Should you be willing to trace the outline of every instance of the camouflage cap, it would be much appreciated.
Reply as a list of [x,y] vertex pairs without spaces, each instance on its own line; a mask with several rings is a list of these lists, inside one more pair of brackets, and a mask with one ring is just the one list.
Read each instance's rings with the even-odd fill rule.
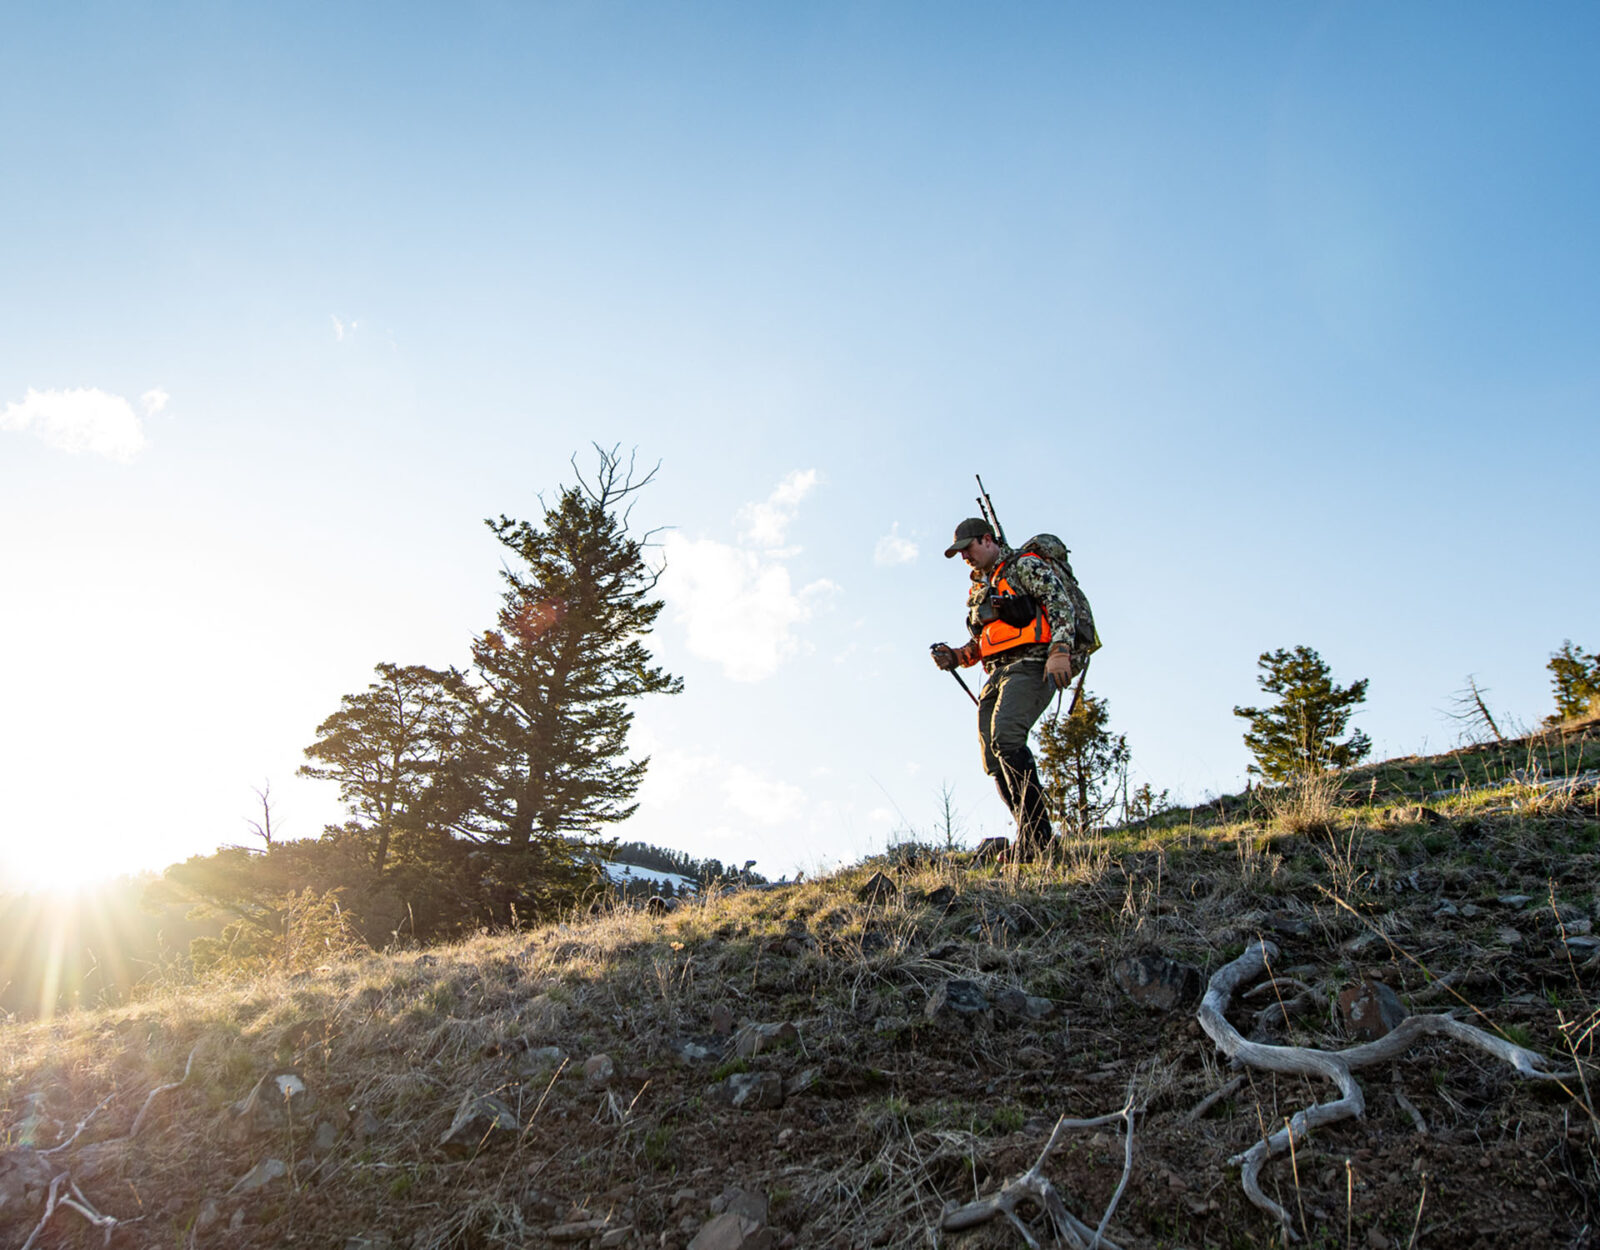
[[967,518],[956,527],[953,544],[946,549],[944,554],[947,559],[953,557],[975,540],[986,535],[993,537],[995,531],[988,522],[981,518]]

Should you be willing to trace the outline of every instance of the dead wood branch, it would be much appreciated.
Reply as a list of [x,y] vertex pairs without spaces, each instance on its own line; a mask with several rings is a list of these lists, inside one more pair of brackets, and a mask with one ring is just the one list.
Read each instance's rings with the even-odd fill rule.
[[1314,991],[1306,990],[1286,1000],[1275,1000],[1255,1013],[1254,1030],[1256,1036],[1266,1036],[1276,1029],[1287,1029],[1297,1016],[1309,1013],[1324,1005],[1325,1000]]
[[1394,1091],[1396,1103],[1411,1119],[1418,1134],[1423,1136],[1427,1135],[1427,1128],[1426,1121],[1416,1107],[1401,1089],[1397,1086]]
[[[115,1217],[99,1212],[72,1179],[70,1170],[64,1170],[52,1178],[44,1212],[21,1250],[29,1250],[59,1209],[64,1207],[72,1210],[103,1231],[107,1241],[121,1222]],[[128,1133],[122,1138],[111,1139],[107,1144],[131,1141],[139,1132],[154,1100],[160,1095],[180,1087],[189,1080],[198,1044],[189,1053],[182,1079],[154,1088],[148,1095]],[[78,1124],[70,1137],[50,1149],[36,1152],[40,1158],[54,1155],[71,1147],[98,1113],[116,1097],[114,1093],[101,1100]]]
[[1234,1077],[1208,1095],[1185,1115],[1185,1120],[1192,1123],[1200,1120],[1218,1103],[1233,1095],[1244,1084],[1245,1078],[1242,1074]]
[[116,1097],[116,1090],[104,1098],[79,1122],[71,1136],[64,1141],[53,1147],[37,1152],[42,1157],[48,1157],[70,1148],[94,1117]]
[[153,1102],[159,1095],[181,1087],[189,1079],[195,1055],[198,1048],[198,1043],[189,1053],[183,1076],[177,1081],[153,1089],[147,1097],[126,1137],[129,1141],[137,1135]]
[[[1062,1115],[1036,1161],[1028,1171],[1006,1183],[996,1195],[946,1211],[942,1221],[943,1231],[960,1231],[975,1228],[997,1217],[1003,1217],[1015,1228],[1031,1250],[1041,1250],[1041,1244],[1018,1214],[1018,1208],[1027,1202],[1044,1210],[1054,1244],[1064,1245],[1074,1250],[1121,1250],[1117,1245],[1103,1235],[1131,1176],[1133,1153],[1133,1095],[1131,1089],[1128,1100],[1120,1111],[1090,1119],[1070,1120]],[[1069,1212],[1049,1180],[1041,1174],[1044,1165],[1069,1130],[1097,1127],[1121,1121],[1125,1129],[1125,1165],[1121,1178],[1097,1228],[1092,1228]]]
[[[30,1250],[58,1210],[63,1207],[72,1209],[92,1224],[102,1229],[107,1246],[119,1222],[116,1218],[99,1213],[71,1180],[68,1172],[62,1172],[51,1180],[45,1211],[20,1250]],[[62,1196],[63,1186],[70,1190],[70,1196]]]
[[1240,997],[1245,1001],[1262,997],[1269,994],[1275,994],[1281,998],[1284,986],[1293,989],[1297,994],[1315,994],[1313,987],[1298,979],[1280,976],[1262,982],[1243,993]]
[[1575,1078],[1577,1073],[1550,1071],[1543,1056],[1446,1015],[1412,1015],[1383,1038],[1338,1052],[1307,1047],[1277,1046],[1248,1041],[1225,1019],[1225,1012],[1237,989],[1260,975],[1279,952],[1272,942],[1255,942],[1235,960],[1219,969],[1212,977],[1196,1017],[1216,1045],[1232,1059],[1247,1066],[1290,1075],[1319,1076],[1336,1084],[1340,1097],[1302,1109],[1279,1130],[1228,1161],[1241,1165],[1241,1185],[1252,1203],[1278,1220],[1288,1240],[1298,1240],[1286,1210],[1263,1193],[1258,1177],[1265,1162],[1302,1141],[1315,1127],[1364,1114],[1364,1095],[1353,1074],[1356,1069],[1398,1057],[1423,1037],[1442,1036],[1471,1045],[1495,1056],[1529,1079],[1563,1081]]

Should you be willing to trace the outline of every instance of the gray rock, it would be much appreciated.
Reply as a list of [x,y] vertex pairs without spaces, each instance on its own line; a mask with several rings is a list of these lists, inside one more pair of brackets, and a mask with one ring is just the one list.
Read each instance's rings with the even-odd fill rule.
[[898,896],[898,886],[894,880],[879,870],[873,874],[857,891],[857,897],[861,902],[874,903],[885,902]]
[[269,1158],[253,1168],[237,1181],[227,1193],[231,1196],[257,1192],[288,1175],[288,1166],[277,1158]]
[[945,982],[930,996],[924,1008],[924,1016],[930,1020],[960,1018],[975,1019],[991,1012],[991,1004],[974,982],[962,979],[953,979]]
[[719,1053],[718,1049],[690,1039],[682,1038],[669,1042],[669,1047],[681,1062],[693,1064],[708,1061],[716,1058]]
[[1460,912],[1459,908],[1449,900],[1445,899],[1440,902],[1433,912],[1434,918],[1449,918],[1458,916]]
[[796,1074],[785,1083],[784,1092],[786,1097],[793,1097],[809,1090],[815,1086],[821,1081],[823,1073],[821,1067],[809,1067]]
[[335,1125],[328,1120],[318,1121],[313,1144],[313,1150],[317,1153],[322,1154],[332,1150],[337,1144],[339,1137],[339,1132]]
[[1130,1000],[1150,1010],[1166,1012],[1182,1008],[1199,1001],[1203,987],[1203,978],[1199,969],[1159,955],[1127,956],[1115,962],[1112,971],[1113,980]]
[[1496,901],[1500,906],[1516,910],[1521,910],[1534,901],[1532,896],[1521,894],[1509,894],[1496,897]]
[[383,1122],[369,1110],[363,1109],[354,1114],[352,1126],[354,1135],[358,1141],[366,1141],[376,1136],[383,1128]]
[[195,1229],[199,1232],[206,1232],[217,1223],[221,1216],[220,1206],[214,1198],[207,1197],[203,1202],[195,1218]]
[[1565,947],[1575,955],[1586,957],[1600,949],[1600,939],[1591,936],[1581,935],[1572,935],[1565,939]]
[[689,1244],[688,1250],[769,1250],[773,1243],[771,1231],[752,1220],[735,1212],[729,1211],[716,1216],[700,1228]]
[[730,1186],[712,1200],[710,1209],[713,1216],[729,1211],[747,1218],[760,1225],[767,1224],[769,1207],[768,1199],[762,1194],[750,1192],[735,1186]]
[[735,1019],[732,1011],[726,1004],[718,1003],[713,1006],[710,1013],[711,1025],[713,1033],[719,1036],[729,1036],[733,1032]]
[[706,1095],[712,1100],[741,1110],[757,1110],[781,1107],[784,1099],[783,1080],[774,1072],[735,1073],[709,1088]]
[[1501,945],[1513,947],[1521,946],[1524,940],[1523,935],[1517,929],[1510,927],[1502,927],[1497,931],[1496,939]]
[[607,1231],[610,1226],[606,1219],[584,1219],[566,1222],[549,1227],[545,1231],[546,1238],[557,1243],[572,1243],[587,1242]]
[[1377,946],[1385,945],[1385,938],[1378,933],[1367,930],[1342,943],[1340,949],[1351,954],[1358,954]]
[[568,1059],[567,1053],[560,1046],[550,1045],[530,1049],[522,1053],[518,1059],[518,1073],[522,1076],[548,1075],[549,1070],[558,1067]]
[[794,1044],[799,1041],[799,1032],[792,1022],[777,1023],[750,1024],[739,1030],[735,1037],[735,1054],[741,1058],[750,1058],[763,1051],[773,1049],[781,1045]]
[[610,1056],[600,1052],[586,1060],[583,1066],[583,1079],[586,1087],[597,1090],[609,1088],[616,1077],[616,1067]]
[[1337,1000],[1338,1013],[1348,1034],[1354,1038],[1364,1041],[1375,1041],[1392,1031],[1409,1013],[1395,992],[1382,982],[1364,981],[1343,990]]
[[1048,1019],[1056,1013],[1057,1005],[1053,1000],[1044,997],[1030,995],[1026,997],[1025,1005],[1026,1015],[1035,1020],[1041,1020]]
[[78,1149],[73,1162],[72,1172],[75,1182],[86,1183],[119,1171],[130,1150],[131,1143],[125,1139],[111,1139],[106,1141],[91,1144]]
[[52,1168],[50,1161],[41,1157],[32,1149],[20,1148],[0,1152],[0,1218],[22,1211],[31,1211],[35,1205],[41,1207],[50,1183],[58,1169]]
[[516,1139],[522,1128],[516,1116],[506,1104],[492,1095],[475,1096],[469,1091],[463,1097],[450,1126],[441,1137],[439,1144],[455,1154],[474,1154],[483,1149]]

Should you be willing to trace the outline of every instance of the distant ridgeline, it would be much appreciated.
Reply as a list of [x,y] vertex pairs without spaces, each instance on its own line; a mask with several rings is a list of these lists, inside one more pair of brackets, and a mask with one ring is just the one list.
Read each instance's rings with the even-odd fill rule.
[[628,894],[645,888],[646,881],[654,882],[657,887],[648,891],[666,894],[682,891],[682,886],[670,880],[662,881],[633,874],[638,884],[618,879],[622,874],[615,870],[630,866],[688,881],[691,889],[698,889],[716,881],[736,881],[756,885],[767,884],[767,878],[750,870],[724,864],[716,858],[696,859],[685,853],[640,842],[624,842],[616,845],[607,859],[608,877]]

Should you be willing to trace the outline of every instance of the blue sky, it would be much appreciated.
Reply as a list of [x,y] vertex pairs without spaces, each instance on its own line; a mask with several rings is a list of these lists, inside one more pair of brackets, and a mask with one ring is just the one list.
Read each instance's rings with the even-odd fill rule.
[[1232,705],[1255,701],[1255,656],[1303,642],[1319,649],[1340,680],[1371,679],[1361,723],[1385,755],[1451,746],[1450,697],[1474,673],[1499,713],[1533,724],[1551,707],[1545,661],[1564,638],[1600,647],[1591,516],[1600,378],[1599,16],[1592,6],[1072,5],[207,5],[11,6],[0,13],[0,161],[0,555],[7,696],[0,732],[0,870],[27,880],[156,866],[242,837],[256,788],[270,780],[280,830],[307,837],[340,816],[331,786],[292,776],[317,723],[380,662],[458,664],[495,609],[499,552],[481,518],[531,515],[596,440],[662,463],[635,516],[669,529],[658,659],[687,680],[684,695],[642,708],[636,739],[656,759],[638,817],[617,832],[782,873],[855,859],[906,827],[927,831],[946,782],[973,838],[1007,821],[979,768],[969,704],[926,660],[927,643],[959,636],[964,570],[939,557],[982,472],[1012,536],[1048,529],[1066,537],[1106,642],[1090,680],[1131,742],[1137,776],[1192,800],[1241,786],[1247,761]]

